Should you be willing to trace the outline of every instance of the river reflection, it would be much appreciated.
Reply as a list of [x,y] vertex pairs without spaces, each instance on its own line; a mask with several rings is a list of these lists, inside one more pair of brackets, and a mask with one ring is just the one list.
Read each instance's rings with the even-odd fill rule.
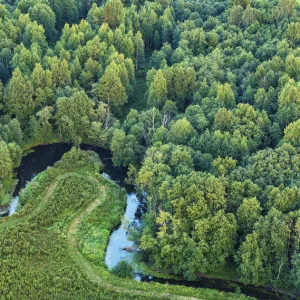
[[115,267],[120,260],[125,260],[130,263],[132,263],[134,256],[134,243],[128,240],[128,226],[134,222],[137,209],[140,203],[135,193],[127,194],[127,205],[125,214],[120,227],[111,234],[110,240],[107,249],[106,253],[105,262],[109,269]]

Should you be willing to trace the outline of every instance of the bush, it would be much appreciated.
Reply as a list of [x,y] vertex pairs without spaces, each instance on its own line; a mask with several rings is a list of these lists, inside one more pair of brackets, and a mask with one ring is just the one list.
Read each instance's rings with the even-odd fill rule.
[[123,260],[122,260],[112,269],[112,273],[115,275],[119,276],[117,277],[128,278],[134,278],[134,270],[132,266],[127,262]]

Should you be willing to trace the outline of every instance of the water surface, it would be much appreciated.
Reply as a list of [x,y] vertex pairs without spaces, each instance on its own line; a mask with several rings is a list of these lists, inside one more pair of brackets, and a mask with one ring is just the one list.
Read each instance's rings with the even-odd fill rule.
[[105,262],[109,269],[111,269],[116,266],[119,261],[125,260],[130,263],[133,263],[134,255],[135,255],[134,251],[135,247],[133,242],[128,240],[128,226],[134,222],[136,218],[137,209],[140,203],[135,193],[130,193],[132,194],[127,194],[127,205],[125,214],[120,227],[111,234],[109,243],[106,251]]

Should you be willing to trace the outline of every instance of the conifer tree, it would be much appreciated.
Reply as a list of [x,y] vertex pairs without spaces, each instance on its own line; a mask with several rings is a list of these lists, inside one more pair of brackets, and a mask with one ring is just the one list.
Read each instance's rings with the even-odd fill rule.
[[16,116],[19,120],[23,120],[30,115],[34,109],[35,105],[33,99],[33,89],[30,81],[27,76],[23,76],[19,68],[17,68],[13,73],[12,77],[7,87],[4,99],[5,103],[4,102],[5,110],[11,115]]

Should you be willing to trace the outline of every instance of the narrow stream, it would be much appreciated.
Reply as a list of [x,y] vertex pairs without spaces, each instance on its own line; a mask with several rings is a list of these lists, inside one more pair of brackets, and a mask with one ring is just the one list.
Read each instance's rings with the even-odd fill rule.
[[8,215],[11,216],[16,212],[19,202],[19,197],[17,196],[15,197],[14,197],[10,204],[9,213]]
[[125,214],[122,223],[119,228],[112,233],[110,239],[108,246],[106,251],[105,262],[109,269],[111,269],[117,265],[120,260],[125,260],[130,263],[132,263],[135,254],[133,250],[134,250],[134,243],[128,240],[127,233],[127,227],[134,222],[137,209],[139,205],[139,201],[135,193],[130,193],[132,194],[127,194],[127,205]]
[[[10,204],[8,215],[9,216],[11,216],[16,213],[17,210],[19,206],[19,196],[17,195],[15,195]],[[30,181],[27,181],[25,185],[25,188],[36,176],[36,174],[32,174],[31,177]]]
[[[127,208],[122,223],[118,229],[114,231],[111,235],[106,254],[105,261],[109,269],[113,268],[119,261],[124,260],[132,263],[134,255],[133,251],[125,251],[124,248],[128,250],[134,250],[134,243],[128,240],[128,226],[132,225],[135,226],[140,223],[139,218],[143,211],[141,203],[134,190],[133,186],[127,185],[125,181],[127,170],[123,168],[114,167],[111,160],[111,153],[107,150],[98,147],[86,145],[80,146],[84,150],[91,150],[97,152],[105,166],[102,175],[106,178],[114,181],[122,187],[126,189],[127,193]],[[61,159],[62,155],[70,150],[72,146],[65,144],[52,144],[54,145],[41,146],[34,148],[34,152],[30,153],[22,159],[21,165],[18,169],[18,182],[13,199],[10,205],[9,215],[13,215],[18,210],[18,195],[21,189],[25,187],[36,175],[45,170],[56,162]],[[228,292],[234,292],[238,289],[244,294],[258,299],[267,300],[284,299],[283,297],[279,297],[263,288],[244,284],[237,282],[220,279],[206,278],[200,278],[199,281],[191,281],[167,279],[156,278],[151,276],[146,276],[142,274],[136,274],[136,280],[148,282],[152,281],[159,282],[163,284],[174,284],[195,287],[210,288]]]

